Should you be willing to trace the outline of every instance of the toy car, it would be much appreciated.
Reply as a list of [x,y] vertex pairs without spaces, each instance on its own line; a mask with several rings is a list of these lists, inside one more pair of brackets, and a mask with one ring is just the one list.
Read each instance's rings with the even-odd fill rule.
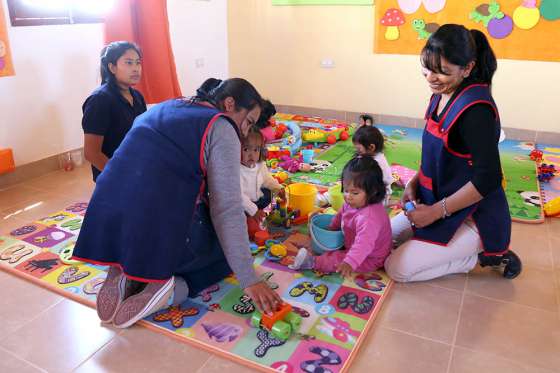
[[291,305],[287,303],[283,303],[271,316],[255,311],[251,318],[251,325],[256,328],[263,328],[269,331],[272,336],[280,340],[285,341],[294,333],[298,331],[302,321],[302,317],[293,311],[293,309]]

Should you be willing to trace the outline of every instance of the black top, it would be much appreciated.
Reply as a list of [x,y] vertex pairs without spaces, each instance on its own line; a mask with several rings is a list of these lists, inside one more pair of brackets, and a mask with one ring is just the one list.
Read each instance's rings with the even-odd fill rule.
[[[450,131],[448,144],[450,148],[459,153],[464,154],[471,154],[474,171],[473,177],[471,181],[481,195],[485,196],[499,187],[501,187],[502,175],[498,146],[499,137],[496,136],[495,119],[495,114],[492,108],[486,104],[475,104],[463,112]],[[448,110],[450,105],[458,94],[472,82],[464,82],[455,92],[444,108],[440,116]],[[434,110],[433,119],[439,122],[439,118]]]
[[[99,87],[87,98],[82,107],[83,112],[82,127],[85,134],[91,134],[103,136],[102,151],[109,159],[113,154],[122,142],[125,136],[132,126],[134,119],[147,110],[144,98],[140,92],[130,87],[130,92],[133,98],[133,106],[128,102],[120,92],[118,87],[113,84],[105,83]],[[100,171],[92,165],[93,179],[95,181],[100,173]]]

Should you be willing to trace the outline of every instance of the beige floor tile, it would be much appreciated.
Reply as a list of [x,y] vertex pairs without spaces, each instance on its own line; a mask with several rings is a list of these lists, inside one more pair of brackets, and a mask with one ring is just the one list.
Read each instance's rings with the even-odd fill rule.
[[259,372],[259,370],[253,369],[249,367],[232,361],[215,355],[212,355],[208,361],[196,372],[199,373],[225,373],[223,372],[232,373],[244,373]]
[[556,269],[560,268],[560,236],[550,236],[550,244],[552,252],[553,265]]
[[88,178],[88,176],[91,181],[91,170],[87,167],[84,166],[77,168],[72,171],[68,172],[61,170],[49,173],[49,174],[30,180],[24,183],[25,186],[31,187],[42,190],[50,190],[54,187],[62,187],[66,185],[70,185],[78,181],[84,180]]
[[546,225],[544,224],[528,224],[514,223],[512,230],[511,249],[520,256],[523,262],[524,266],[530,266],[538,268],[551,269],[552,267],[552,257]]
[[485,268],[481,268],[477,266],[469,275],[466,292],[499,300],[507,301],[556,312],[558,306],[556,298],[556,288],[554,278],[554,274],[553,270],[538,269],[526,266],[518,277],[513,280],[508,280],[503,278],[500,272]]
[[38,193],[37,196],[31,199],[13,206],[1,213],[1,216],[5,221],[13,217],[23,221],[30,222],[37,220],[62,209],[77,201],[71,197],[62,197],[46,194]]
[[30,186],[20,185],[22,184],[10,187],[6,189],[0,189],[0,211],[8,208],[17,204],[25,201],[38,192],[36,188]]
[[455,345],[473,350],[492,354],[527,365],[553,370],[560,368],[560,322],[557,312],[543,311],[520,305],[492,300],[466,294]]
[[46,371],[34,366],[31,364],[17,357],[11,353],[1,348],[0,349],[0,372],[35,373],[42,372],[46,372]]
[[481,352],[477,352],[458,347],[454,347],[449,373],[469,373],[492,372],[517,373],[551,373],[554,371],[538,368],[539,367],[525,365],[509,360],[493,355]]
[[37,317],[0,342],[1,346],[28,361],[50,372],[67,372],[78,366],[82,362],[87,359],[107,343],[116,335],[115,331],[107,327],[101,326],[95,310],[69,300],[65,299]]
[[349,372],[356,373],[354,372],[367,373],[373,372],[394,373],[407,373],[409,372],[420,373],[424,372],[429,373],[446,372],[450,354],[451,346],[413,336],[397,331],[388,329],[381,327],[376,327],[370,334],[361,348],[358,355],[350,367]]
[[0,307],[0,316],[2,320],[0,323],[0,340],[1,340],[13,333],[46,310],[63,300],[63,297],[30,283],[15,276],[0,270],[0,299],[2,304]]
[[556,217],[552,218],[547,218],[547,225],[549,234],[554,237],[560,237],[560,219],[559,217]]
[[425,282],[429,285],[441,287],[452,290],[460,291],[460,292],[464,291],[467,278],[467,274],[452,274],[454,275],[449,275],[436,279]]
[[462,293],[442,288],[419,283],[413,284],[396,284],[381,312],[379,320],[380,324],[387,327],[445,343],[452,343],[458,317]]
[[176,372],[181,371],[195,372],[208,360],[211,354],[161,334],[142,327],[135,326],[125,331],[83,363],[76,371],[80,373],[107,372],[115,373],[166,372]]
[[26,223],[28,222],[19,219],[15,217],[10,217],[6,219],[2,217],[0,217],[0,235],[7,235],[13,230],[20,227]]

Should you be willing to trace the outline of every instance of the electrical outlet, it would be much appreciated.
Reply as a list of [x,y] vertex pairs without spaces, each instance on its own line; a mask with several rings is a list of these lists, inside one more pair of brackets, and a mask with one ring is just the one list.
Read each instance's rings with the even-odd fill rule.
[[196,68],[200,68],[204,67],[205,63],[204,59],[202,58],[198,58],[196,59],[195,60],[195,66]]
[[333,60],[329,58],[324,58],[326,59],[322,59],[320,63],[321,68],[334,68],[335,66],[334,60]]

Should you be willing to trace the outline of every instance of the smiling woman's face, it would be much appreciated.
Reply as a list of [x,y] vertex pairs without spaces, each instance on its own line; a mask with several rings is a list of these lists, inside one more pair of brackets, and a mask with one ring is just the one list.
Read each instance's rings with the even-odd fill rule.
[[474,66],[474,62],[469,63],[466,68],[451,63],[441,56],[441,72],[435,72],[428,69],[426,67],[422,67],[422,73],[426,79],[433,94],[438,94],[451,95],[463,81],[467,77],[468,77]]

